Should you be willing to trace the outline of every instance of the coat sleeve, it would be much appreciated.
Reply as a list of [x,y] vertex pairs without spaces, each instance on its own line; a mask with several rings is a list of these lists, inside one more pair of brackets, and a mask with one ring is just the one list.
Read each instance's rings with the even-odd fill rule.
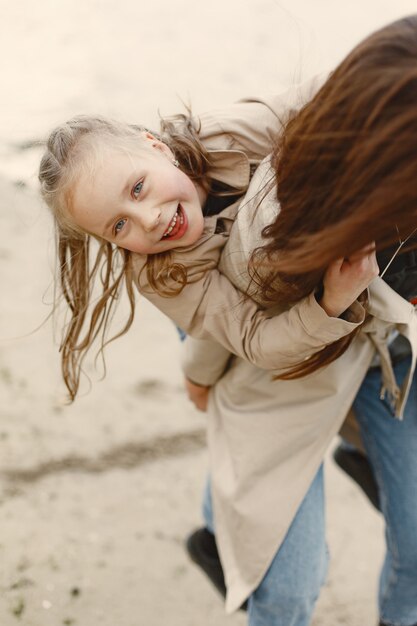
[[[207,244],[204,253],[211,258],[211,263],[206,256],[206,271],[202,270],[202,257],[199,264],[191,263],[188,269],[188,283],[179,294],[172,298],[162,297],[146,284],[142,273],[142,280],[137,280],[138,287],[145,297],[190,335],[198,339],[216,341],[227,350],[260,368],[281,373],[310,356],[325,346],[352,332],[364,320],[365,310],[356,301],[341,319],[329,317],[318,303],[313,292],[288,310],[275,315],[273,311],[264,310],[250,298],[243,295],[227,278],[216,269],[215,252],[220,253],[223,244],[220,235],[213,235]],[[202,384],[202,380],[190,375],[191,380]],[[212,366],[207,358],[207,368]]]
[[209,339],[203,340],[188,336],[182,345],[181,356],[181,364],[182,370],[186,378],[199,385],[206,386],[212,386],[220,379],[226,370],[233,356],[230,351],[216,341]]

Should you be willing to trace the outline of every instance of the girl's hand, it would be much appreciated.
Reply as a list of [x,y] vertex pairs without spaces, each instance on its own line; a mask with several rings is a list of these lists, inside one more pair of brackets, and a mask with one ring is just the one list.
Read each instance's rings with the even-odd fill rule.
[[203,412],[207,412],[208,397],[209,391],[211,387],[199,385],[185,378],[185,386],[187,394],[189,399],[194,405],[197,409]]
[[347,310],[363,291],[367,288],[370,283],[379,274],[379,268],[376,260],[375,243],[373,242],[350,257],[338,259],[331,263],[324,276],[323,283],[324,290],[323,295],[319,303],[329,316],[334,317],[339,317],[343,312]]

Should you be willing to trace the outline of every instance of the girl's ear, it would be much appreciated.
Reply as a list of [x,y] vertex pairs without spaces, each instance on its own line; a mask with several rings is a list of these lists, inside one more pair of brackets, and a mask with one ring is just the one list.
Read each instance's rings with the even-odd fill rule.
[[154,148],[162,152],[171,159],[174,157],[173,153],[168,145],[158,139],[148,131],[142,132],[142,136],[146,142],[148,142]]

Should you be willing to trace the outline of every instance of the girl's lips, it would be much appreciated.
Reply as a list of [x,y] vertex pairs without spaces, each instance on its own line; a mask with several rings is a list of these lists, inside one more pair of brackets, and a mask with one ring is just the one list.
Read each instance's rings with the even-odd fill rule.
[[175,240],[180,239],[184,235],[187,230],[188,226],[188,220],[186,214],[181,205],[178,205],[177,211],[176,216],[177,214],[177,219],[175,224],[173,228],[170,233],[163,236],[163,240]]

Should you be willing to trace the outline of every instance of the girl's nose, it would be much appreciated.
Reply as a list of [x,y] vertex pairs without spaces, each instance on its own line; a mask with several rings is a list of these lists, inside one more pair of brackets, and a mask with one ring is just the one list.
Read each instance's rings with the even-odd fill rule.
[[145,231],[150,232],[157,227],[160,221],[161,215],[161,209],[155,207],[150,208],[146,208],[139,212],[140,220]]

